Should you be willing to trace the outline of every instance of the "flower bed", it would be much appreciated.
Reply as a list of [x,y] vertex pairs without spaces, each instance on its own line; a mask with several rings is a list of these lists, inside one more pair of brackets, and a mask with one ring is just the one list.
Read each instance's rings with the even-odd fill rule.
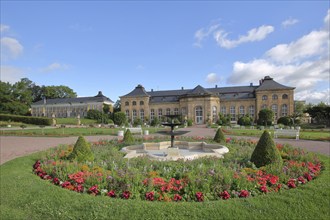
[[[227,139],[227,147],[231,150],[223,159],[215,158],[202,158],[190,161],[170,161],[166,162],[152,161],[144,157],[129,159],[123,159],[123,153],[119,151],[124,145],[115,141],[100,141],[92,145],[92,150],[96,158],[94,162],[81,163],[65,160],[72,150],[72,146],[63,146],[48,151],[44,158],[37,161],[33,166],[33,172],[43,179],[50,181],[54,184],[66,189],[80,193],[87,193],[94,196],[107,196],[111,198],[131,199],[153,201],[171,201],[175,202],[190,201],[202,202],[222,199],[226,200],[232,198],[245,198],[262,194],[273,193],[286,189],[295,188],[312,180],[320,174],[322,166],[318,159],[314,154],[295,149],[288,146],[277,145],[284,160],[283,167],[277,167],[270,165],[258,169],[249,160],[256,143],[252,141]],[[210,142],[212,140],[204,140]]]

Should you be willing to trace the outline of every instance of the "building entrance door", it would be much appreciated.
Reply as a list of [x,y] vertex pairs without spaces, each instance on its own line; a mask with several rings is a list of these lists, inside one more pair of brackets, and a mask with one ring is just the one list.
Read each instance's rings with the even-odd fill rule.
[[201,106],[197,106],[199,107],[196,107],[195,112],[195,120],[196,124],[203,124],[203,110]]

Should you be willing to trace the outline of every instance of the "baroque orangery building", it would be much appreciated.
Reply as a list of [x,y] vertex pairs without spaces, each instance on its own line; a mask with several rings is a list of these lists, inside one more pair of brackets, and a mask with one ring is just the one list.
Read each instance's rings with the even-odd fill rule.
[[226,87],[203,88],[200,84],[193,89],[170,90],[160,91],[146,91],[142,85],[138,85],[134,90],[127,94],[120,97],[121,105],[121,111],[125,112],[128,119],[133,122],[135,118],[140,118],[143,122],[150,121],[157,117],[161,120],[162,116],[172,114],[182,115],[186,119],[192,119],[195,124],[204,124],[209,120],[213,123],[217,121],[219,113],[230,116],[232,123],[236,122],[238,118],[244,115],[249,115],[257,121],[258,112],[263,109],[269,109],[273,111],[275,115],[275,123],[279,117],[290,115],[294,112],[294,87],[289,87],[278,83],[268,76],[265,77],[259,81],[259,85],[255,86],[252,83],[248,86]]

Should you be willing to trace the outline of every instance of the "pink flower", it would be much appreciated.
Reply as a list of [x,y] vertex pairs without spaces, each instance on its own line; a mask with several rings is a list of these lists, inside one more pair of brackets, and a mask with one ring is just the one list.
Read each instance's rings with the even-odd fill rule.
[[269,192],[268,191],[267,186],[264,185],[260,187],[260,191],[264,192],[265,193]]
[[54,178],[53,180],[53,184],[58,185],[60,184],[60,182],[58,178]]
[[239,197],[243,198],[247,198],[249,196],[249,192],[246,190],[241,190],[240,195],[239,193]]
[[299,183],[304,184],[306,183],[306,181],[304,177],[302,176],[298,177],[298,179]]
[[115,198],[116,196],[115,192],[116,191],[113,190],[109,191],[107,195],[110,197]]
[[313,180],[312,179],[312,177],[309,173],[305,173],[304,175],[304,179],[305,178],[309,181]]
[[99,194],[98,186],[97,185],[93,185],[95,186],[90,187],[88,191],[90,194],[95,195]]
[[79,184],[74,188],[74,191],[79,192],[83,192],[84,190],[84,189],[83,185]]
[[196,192],[195,196],[198,202],[203,202],[204,198],[203,193],[201,192]]
[[290,179],[287,184],[288,187],[291,188],[296,188],[295,181],[294,179]]
[[124,191],[121,196],[123,199],[129,199],[131,194],[129,191]]
[[174,197],[174,201],[181,201],[182,200],[182,196],[178,195],[180,194],[175,194]]
[[230,194],[226,191],[225,191],[221,193],[220,192],[220,197],[225,200],[229,199],[230,198]]
[[146,200],[150,201],[154,201],[154,193],[152,190],[151,192],[147,192],[145,195]]

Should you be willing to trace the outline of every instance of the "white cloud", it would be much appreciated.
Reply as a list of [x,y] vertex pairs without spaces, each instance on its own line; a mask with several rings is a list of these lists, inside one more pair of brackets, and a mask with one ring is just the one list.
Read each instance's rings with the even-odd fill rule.
[[216,24],[212,25],[207,28],[202,28],[197,31],[196,32],[194,38],[195,36],[196,41],[193,45],[197,47],[202,47],[202,41],[215,31],[219,26],[219,24]]
[[3,60],[14,59],[21,55],[23,52],[23,47],[18,40],[8,37],[2,37],[1,40],[1,57]]
[[285,63],[289,63],[304,60],[302,59],[320,55],[328,51],[329,41],[329,32],[325,30],[321,30],[319,31],[313,31],[297,40],[288,44],[280,44],[272,48],[266,52],[266,56],[273,60],[277,62]]
[[217,75],[216,73],[209,73],[206,78],[207,79],[205,79],[207,83],[212,84],[216,83],[220,81],[220,79]]
[[0,24],[0,32],[4,32],[9,30],[9,26],[7,25]]
[[41,69],[41,72],[51,72],[61,70],[65,70],[69,68],[69,65],[65,64],[57,63],[59,62],[55,62],[51,64],[46,67]]
[[327,29],[329,29],[330,19],[330,9],[328,9],[326,17],[324,18],[324,22],[326,26]]
[[[329,29],[322,29],[318,31],[312,31],[308,34],[303,36],[296,40],[287,44],[281,44],[276,46],[265,52],[264,57],[247,62],[236,61],[233,65],[233,71],[231,75],[227,80],[229,83],[236,84],[255,82],[267,75],[269,75],[282,84],[295,87],[295,98],[301,100],[305,99],[308,102],[316,103],[322,101],[329,101],[329,90],[320,91],[318,88],[329,87],[329,75],[330,71],[329,50]],[[328,12],[326,19],[329,15],[329,10]],[[326,22],[329,20],[325,19],[323,20]]]
[[295,24],[299,22],[299,20],[291,18],[288,19],[282,22],[282,27],[286,28]]
[[12,84],[14,84],[16,82],[20,81],[20,79],[24,77],[24,71],[22,69],[10,66],[0,66],[0,70],[1,74],[0,80],[3,82],[8,82]]
[[263,25],[259,27],[249,30],[247,34],[242,36],[239,36],[238,40],[231,40],[227,38],[228,34],[228,33],[223,30],[219,30],[214,33],[214,37],[218,44],[220,46],[224,48],[228,49],[236,47],[240,44],[249,42],[260,41],[266,38],[267,36],[268,35],[274,31],[274,27],[272,26],[267,26]]

